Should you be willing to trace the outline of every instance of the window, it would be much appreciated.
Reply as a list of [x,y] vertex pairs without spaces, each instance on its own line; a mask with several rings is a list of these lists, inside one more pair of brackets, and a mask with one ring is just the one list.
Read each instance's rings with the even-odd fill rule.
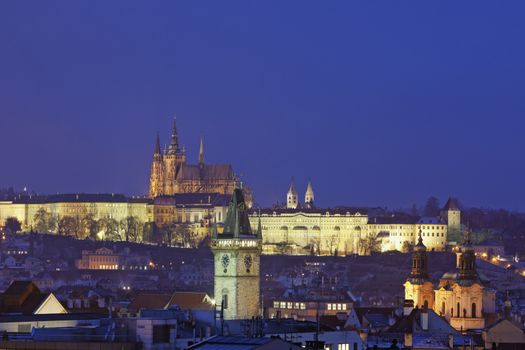
[[223,309],[227,309],[228,307],[228,296],[229,295],[225,294],[223,296]]
[[474,303],[472,303],[471,316],[471,317],[475,318],[477,317],[476,314],[476,304]]
[[332,306],[329,302],[327,305],[327,310],[332,310]]
[[282,309],[286,308],[286,302],[280,302],[280,308],[284,308]]
[[279,308],[279,302],[278,301],[274,301],[273,303],[273,307],[275,308]]
[[169,343],[170,341],[170,330],[169,325],[154,325],[153,328],[153,343]]
[[305,310],[306,308],[306,304],[304,303],[300,303],[300,308],[301,310]]
[[293,303],[292,302],[288,302],[287,304],[287,308],[290,309],[294,308],[293,307]]
[[349,350],[349,344],[347,343],[343,344],[338,344],[338,348],[336,349],[341,350]]
[[347,310],[347,305],[346,304],[342,304],[342,310]]

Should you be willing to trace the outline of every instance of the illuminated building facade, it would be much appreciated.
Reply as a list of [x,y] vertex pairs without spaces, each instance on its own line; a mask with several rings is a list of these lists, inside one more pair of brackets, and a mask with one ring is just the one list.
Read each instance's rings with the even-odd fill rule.
[[214,292],[216,304],[222,311],[224,320],[249,319],[262,315],[260,305],[260,259],[262,238],[260,228],[253,234],[247,214],[247,206],[244,200],[242,190],[235,188],[228,210],[223,232],[219,234],[215,231],[211,246],[214,256]]
[[169,146],[165,147],[162,152],[158,135],[155,145],[151,169],[149,192],[149,197],[153,198],[162,195],[171,195],[181,193],[210,193],[231,194],[236,186],[237,180],[231,165],[227,164],[206,164],[204,159],[204,148],[203,141],[201,138],[198,160],[198,164],[192,165],[187,163],[185,148],[179,147],[179,139],[176,124],[175,118]]

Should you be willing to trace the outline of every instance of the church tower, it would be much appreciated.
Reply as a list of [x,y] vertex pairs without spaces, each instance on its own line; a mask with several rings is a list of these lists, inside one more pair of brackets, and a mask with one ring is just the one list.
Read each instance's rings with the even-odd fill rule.
[[163,194],[170,195],[176,193],[176,179],[182,167],[186,161],[186,154],[185,150],[180,148],[179,143],[176,121],[176,115],[173,121],[173,126],[170,143],[167,151],[164,155],[164,172],[163,181],[164,183]]
[[444,317],[448,319],[451,325],[457,330],[480,329],[485,328],[485,314],[495,313],[495,290],[486,288],[481,281],[476,269],[476,260],[475,253],[470,240],[470,233],[467,227],[464,236],[464,244],[456,248],[457,260],[457,269],[455,273],[446,273],[440,280],[439,288],[435,292],[436,300],[435,311],[440,313]]
[[162,194],[163,188],[163,176],[164,172],[163,159],[160,148],[160,141],[159,136],[157,133],[156,143],[155,145],[153,159],[151,169],[150,182],[149,197],[155,197]]
[[447,225],[448,237],[460,237],[461,226],[461,222],[460,215],[461,213],[457,199],[450,196],[440,214],[441,218]]
[[420,229],[418,243],[414,248],[412,259],[412,267],[410,275],[408,279],[405,283],[405,300],[412,300],[415,307],[428,309],[434,307],[434,290],[433,285],[429,278],[428,269],[428,259],[426,247],[423,243]]
[[287,206],[285,206],[289,209],[297,209],[298,207],[298,195],[295,186],[293,178],[287,193]]
[[256,233],[252,233],[242,190],[237,188],[234,192],[229,205],[222,234],[214,234],[211,245],[214,256],[214,268],[215,272],[214,283],[214,297],[218,306],[222,308],[225,320],[249,319],[261,315],[260,304],[260,258],[262,246],[262,233],[260,225]]
[[309,180],[305,194],[305,207],[309,209],[313,208],[314,206],[314,193],[312,185],[311,180]]

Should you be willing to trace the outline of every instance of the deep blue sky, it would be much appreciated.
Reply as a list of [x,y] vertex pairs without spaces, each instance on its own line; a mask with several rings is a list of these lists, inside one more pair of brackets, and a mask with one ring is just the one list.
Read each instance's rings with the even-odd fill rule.
[[254,189],[257,202],[266,205],[282,199],[293,175],[302,198],[308,177],[312,177],[318,205],[375,205],[399,207],[423,202],[432,193],[444,202],[449,194],[458,196],[465,205],[525,209],[524,163],[525,69],[525,1],[275,1],[88,1],[0,1],[0,146],[1,152],[0,187],[25,185],[42,193],[67,192],[112,192],[146,194],[155,135],[158,130],[164,143],[168,141],[173,113],[177,112],[181,142],[187,146],[189,159],[196,161],[200,134],[204,136],[207,162],[231,162]]

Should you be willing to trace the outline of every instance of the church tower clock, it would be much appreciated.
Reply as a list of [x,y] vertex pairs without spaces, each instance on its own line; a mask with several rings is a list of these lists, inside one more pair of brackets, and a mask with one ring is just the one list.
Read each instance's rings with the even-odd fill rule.
[[212,239],[212,249],[214,256],[214,294],[217,305],[223,309],[224,320],[250,319],[260,315],[260,258],[262,246],[261,228],[259,222],[259,227],[256,233],[252,232],[242,191],[241,189],[235,189],[229,205],[223,233],[219,234],[215,233]]

